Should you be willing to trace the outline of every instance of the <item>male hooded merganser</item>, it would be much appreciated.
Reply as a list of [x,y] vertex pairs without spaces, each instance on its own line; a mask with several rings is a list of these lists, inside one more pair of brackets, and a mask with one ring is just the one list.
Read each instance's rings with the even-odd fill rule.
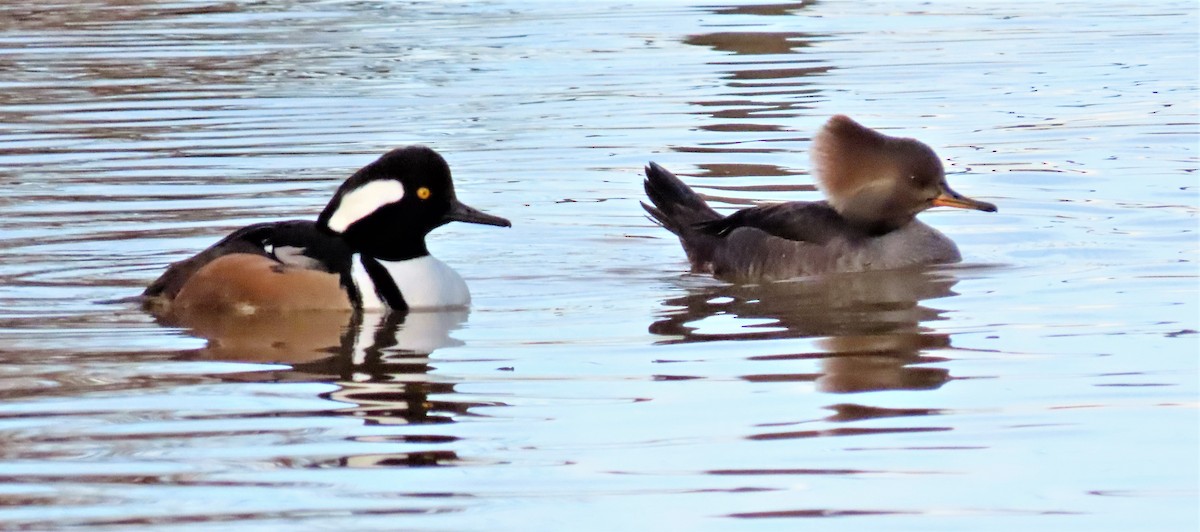
[[936,205],[995,212],[995,205],[961,196],[948,187],[941,161],[930,147],[916,139],[891,137],[861,125],[844,115],[833,116],[814,138],[811,156],[820,186],[829,200],[810,202],[791,202],[746,208],[724,217],[709,207],[702,197],[665,169],[652,162],[646,169],[645,191],[655,206],[642,205],[656,221],[679,237],[694,272],[705,272],[726,280],[748,282],[767,281],[832,272],[846,272],[900,268],[915,265],[957,262],[962,259],[955,244],[942,233],[915,219],[916,214]]
[[193,257],[173,264],[143,292],[143,300],[151,307],[173,311],[230,311],[243,314],[265,311],[314,310],[396,310],[453,308],[466,306],[471,299],[466,284],[456,272],[429,254],[424,238],[430,231],[453,220],[506,227],[511,225],[508,220],[470,208],[456,199],[449,167],[441,156],[426,146],[409,146],[389,152],[347,178],[315,222],[300,220],[257,224],[242,228]]

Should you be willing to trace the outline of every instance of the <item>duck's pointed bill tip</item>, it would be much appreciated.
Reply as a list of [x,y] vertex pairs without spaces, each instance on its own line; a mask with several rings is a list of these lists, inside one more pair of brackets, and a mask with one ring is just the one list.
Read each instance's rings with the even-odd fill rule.
[[940,206],[967,209],[976,210],[986,212],[997,212],[997,206],[991,203],[979,200],[969,198],[952,193],[943,193],[933,200],[933,206]]
[[504,227],[512,227],[511,222],[505,218],[485,213],[479,210],[466,205],[454,199],[451,205],[451,209],[446,215],[446,220]]

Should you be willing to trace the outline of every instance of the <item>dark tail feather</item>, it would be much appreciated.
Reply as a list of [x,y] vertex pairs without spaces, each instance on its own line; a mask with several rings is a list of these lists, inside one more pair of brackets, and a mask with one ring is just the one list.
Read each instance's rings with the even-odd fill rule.
[[699,231],[701,225],[721,219],[721,215],[708,206],[704,199],[669,171],[651,161],[646,167],[645,191],[653,206],[642,203],[643,207],[656,222],[679,237],[694,271],[710,271],[713,252],[721,238]]
[[708,206],[700,196],[669,171],[652,161],[646,168],[645,190],[654,207],[642,204],[649,214],[664,227],[681,237],[692,231],[692,227],[696,224],[719,219],[723,217]]

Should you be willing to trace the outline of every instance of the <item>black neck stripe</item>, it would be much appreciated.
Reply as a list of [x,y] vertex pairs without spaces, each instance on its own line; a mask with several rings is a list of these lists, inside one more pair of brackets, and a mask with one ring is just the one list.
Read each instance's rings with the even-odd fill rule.
[[360,255],[360,260],[366,272],[374,285],[376,294],[394,311],[408,311],[408,306],[393,278],[385,267],[372,257]]
[[340,274],[340,281],[350,300],[356,310],[362,310],[363,304],[361,294],[353,279],[352,269]]

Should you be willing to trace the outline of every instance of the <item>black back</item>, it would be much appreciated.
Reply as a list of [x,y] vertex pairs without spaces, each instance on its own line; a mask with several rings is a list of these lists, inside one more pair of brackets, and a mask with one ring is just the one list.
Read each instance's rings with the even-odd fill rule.
[[[354,291],[350,275],[353,252],[344,240],[318,228],[314,221],[292,220],[281,222],[254,224],[238,230],[193,257],[173,264],[143,292],[143,296],[174,298],[192,275],[213,260],[227,254],[240,253],[260,255],[280,262],[280,266],[289,265],[300,266],[338,274],[343,285]],[[283,255],[281,249],[295,251],[293,255]],[[296,262],[297,257],[303,257],[303,265]]]
[[838,236],[854,239],[882,235],[891,230],[886,227],[866,227],[851,222],[842,216],[826,201],[810,202],[791,202],[745,208],[723,218],[696,224],[697,229],[710,235],[723,237],[739,227],[755,228],[784,239],[821,245]]

